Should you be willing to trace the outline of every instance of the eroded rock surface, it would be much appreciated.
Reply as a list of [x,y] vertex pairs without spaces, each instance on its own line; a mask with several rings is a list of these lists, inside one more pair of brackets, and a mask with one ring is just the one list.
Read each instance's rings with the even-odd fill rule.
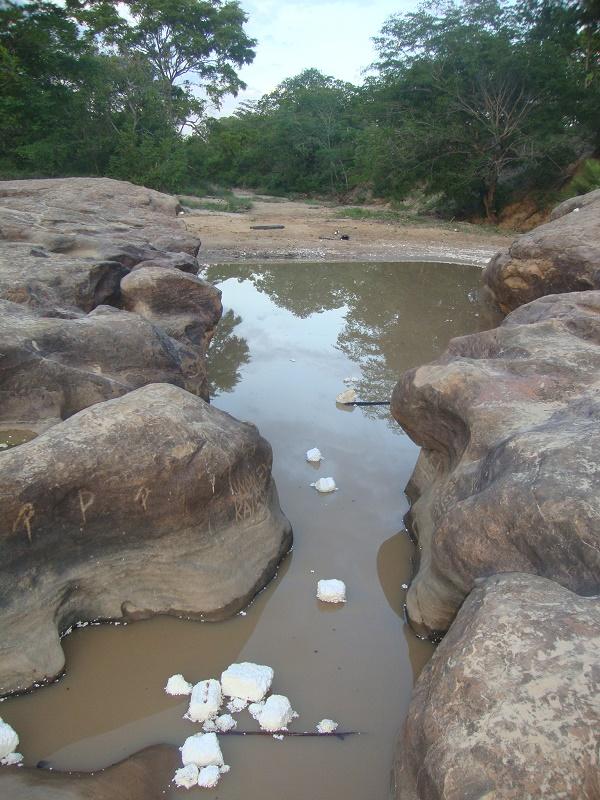
[[[178,204],[175,198],[124,182],[108,179],[72,178],[64,179],[0,182],[0,426],[42,430],[91,404],[113,398],[145,384],[159,381],[172,383],[208,399],[208,385],[205,362],[206,349],[222,311],[219,291],[193,275],[199,269],[195,256],[200,242],[187,233],[178,215]],[[126,308],[136,313],[123,312],[122,283],[129,278]],[[153,291],[148,285],[151,274]]]
[[0,525],[3,554],[0,581],[0,692],[9,693],[60,673],[65,662],[58,634],[79,620],[136,619],[159,613],[218,620],[239,611],[268,581],[291,544],[291,529],[280,509],[271,475],[272,450],[253,425],[239,422],[182,389],[156,383],[86,409],[28,443],[0,454]]
[[547,296],[515,311],[497,329],[452,340],[446,353],[436,362],[403,374],[392,397],[392,414],[423,449],[407,490],[413,505],[407,521],[420,542],[421,558],[419,570],[408,591],[407,602],[410,617],[430,630],[446,630],[477,578],[513,571],[545,576],[582,595],[598,594],[600,584],[600,291]]
[[185,341],[206,350],[216,325],[222,314],[221,292],[209,283],[195,276],[189,275],[174,269],[165,269],[158,266],[142,266],[123,278],[121,285],[121,300],[123,308],[132,311],[158,325],[173,338]]
[[550,581],[529,575],[510,574],[489,578],[474,589],[465,602],[451,628],[417,682],[395,765],[395,796],[400,800],[463,800],[479,798],[566,800],[592,800],[600,795],[598,752],[600,745],[600,598],[582,598]]
[[94,773],[72,772],[67,774],[44,769],[9,767],[0,767],[0,797],[12,800],[163,800],[175,770],[180,764],[180,755],[177,748],[164,745],[157,745],[146,749],[109,768]]
[[594,289],[600,289],[600,189],[584,195],[569,199],[558,206],[552,213],[551,221],[517,238],[508,249],[501,251],[492,258],[484,273],[484,281],[496,302],[505,313],[545,295]]
[[[0,425],[8,429],[19,428],[40,432],[92,404],[117,397],[146,384],[156,382],[172,383],[208,399],[208,389],[203,351],[169,338],[161,327],[152,324],[139,315],[101,305],[89,314],[69,319],[41,317],[22,305],[0,300]],[[198,321],[199,328],[204,332],[215,325],[214,319],[209,327]]]

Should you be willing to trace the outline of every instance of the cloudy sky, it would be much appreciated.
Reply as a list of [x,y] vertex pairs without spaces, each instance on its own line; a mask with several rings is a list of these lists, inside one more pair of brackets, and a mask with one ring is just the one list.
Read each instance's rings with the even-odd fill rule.
[[248,88],[236,98],[225,98],[220,114],[231,114],[241,100],[253,100],[274,89],[277,84],[309,67],[315,67],[325,74],[355,83],[362,82],[361,71],[376,58],[370,38],[379,32],[384,22],[391,14],[414,9],[419,3],[415,0],[315,0],[240,0],[249,18],[246,28],[249,35],[258,40],[254,62],[241,70],[241,76]]

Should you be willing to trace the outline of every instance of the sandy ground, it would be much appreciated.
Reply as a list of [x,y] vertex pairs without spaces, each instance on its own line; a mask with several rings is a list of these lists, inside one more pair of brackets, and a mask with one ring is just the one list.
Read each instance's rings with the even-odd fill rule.
[[[198,258],[205,265],[239,260],[248,261],[278,260],[317,261],[383,261],[430,260],[485,265],[492,255],[509,243],[513,236],[489,231],[474,225],[459,223],[457,227],[385,222],[374,220],[339,219],[335,216],[342,208],[329,205],[254,196],[252,210],[242,213],[230,213],[187,209],[183,220],[188,230],[200,236],[203,245]],[[285,225],[282,230],[251,230],[252,225]],[[343,234],[350,236],[347,242],[338,238]]]

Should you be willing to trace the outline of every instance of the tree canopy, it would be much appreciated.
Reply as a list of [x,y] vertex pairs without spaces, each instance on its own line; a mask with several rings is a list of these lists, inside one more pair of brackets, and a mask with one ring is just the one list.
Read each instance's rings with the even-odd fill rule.
[[[243,85],[237,71],[253,59],[255,43],[243,30],[247,18],[237,2],[226,0],[66,0],[61,7],[45,0],[0,5],[0,172],[4,175],[106,174],[173,191],[191,191],[212,182],[273,192],[353,197],[369,194],[399,202],[417,194],[442,215],[495,219],[503,208],[526,193],[549,194],[566,181],[580,162],[600,156],[600,13],[597,0],[446,0],[390,16],[374,41],[378,56],[362,86],[354,86],[309,68],[253,103],[244,103],[233,116],[217,118],[207,115],[207,100],[218,104],[226,93],[236,94]],[[597,174],[592,165],[585,174]]]

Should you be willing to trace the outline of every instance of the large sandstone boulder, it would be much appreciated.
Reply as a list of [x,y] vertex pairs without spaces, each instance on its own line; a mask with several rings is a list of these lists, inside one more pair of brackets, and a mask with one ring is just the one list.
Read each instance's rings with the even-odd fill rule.
[[161,327],[168,335],[199,347],[205,352],[222,313],[221,292],[211,284],[197,277],[172,269],[166,269],[159,266],[141,266],[121,280],[121,303],[123,307],[145,318]]
[[545,295],[594,289],[600,289],[600,189],[581,196],[572,198],[559,205],[552,213],[551,221],[517,238],[508,249],[499,252],[489,263],[484,273],[484,281],[496,302],[505,313]]
[[[10,429],[19,428],[40,432],[92,404],[117,397],[146,384],[156,382],[173,383],[208,400],[208,384],[203,350],[173,340],[158,327],[137,314],[121,311],[108,306],[100,306],[88,315],[67,319],[41,317],[21,305],[0,300],[0,426]],[[211,331],[215,323],[214,319],[206,327],[198,320],[198,327],[205,332]]]
[[395,797],[399,800],[474,800],[483,798],[565,800],[591,800],[600,796],[598,750],[600,743],[600,598],[582,598],[546,579],[518,573],[492,577],[477,585],[465,601],[453,625],[417,682],[395,765]]
[[180,752],[175,748],[165,745],[156,745],[145,749],[109,768],[92,773],[71,772],[67,774],[44,769],[9,767],[0,767],[0,797],[12,800],[164,800],[174,772],[181,764]]
[[445,631],[478,578],[513,571],[545,576],[582,595],[598,594],[600,585],[600,291],[547,296],[513,312],[497,329],[452,340],[445,354],[438,361],[403,374],[393,393],[392,413],[409,435],[423,448],[407,490],[413,504],[406,521],[420,543],[420,567],[406,597],[410,618],[430,631]]
[[129,270],[115,261],[92,261],[72,258],[58,254],[43,252],[29,246],[12,242],[8,243],[0,241],[0,298],[24,305],[45,316],[62,317],[78,316],[82,312],[88,312],[100,305],[118,300],[120,293],[120,282]]
[[164,384],[154,384],[86,409],[28,443],[0,453],[0,533],[3,555],[0,573],[0,693],[13,692],[59,674],[65,665],[59,635],[77,621],[135,619],[162,613],[200,619],[221,619],[236,613],[272,578],[278,563],[291,545],[291,528],[280,510],[271,474],[272,450],[253,425],[239,422],[182,389]]
[[66,253],[76,256],[118,261],[129,267],[144,260],[158,257],[163,253],[187,253],[195,257],[200,244],[199,240],[187,233],[183,221],[177,216],[180,208],[177,198],[127,182],[104,178],[62,178],[54,179],[0,181],[0,240],[31,242],[50,251]]

